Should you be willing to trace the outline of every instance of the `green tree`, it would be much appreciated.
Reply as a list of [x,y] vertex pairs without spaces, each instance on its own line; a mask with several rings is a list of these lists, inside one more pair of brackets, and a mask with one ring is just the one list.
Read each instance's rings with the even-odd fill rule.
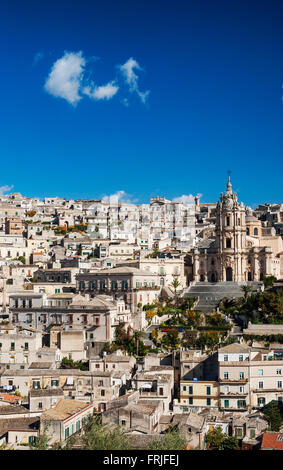
[[226,436],[222,431],[222,429],[220,426],[216,426],[216,427],[208,432],[205,439],[206,443],[206,446],[208,450],[223,450],[223,442]]
[[131,450],[132,446],[130,437],[118,426],[106,425],[102,425],[100,417],[91,417],[85,425],[83,429],[83,433],[80,439],[81,445],[83,450]]
[[169,429],[169,431],[162,435],[157,436],[152,439],[146,446],[146,450],[183,450],[187,447],[187,442],[186,438],[182,435],[178,429]]
[[51,439],[48,433],[48,429],[50,425],[49,421],[48,423],[47,421],[44,425],[42,432],[36,437],[35,441],[30,444],[29,445],[30,449],[35,450],[47,450],[48,446],[49,443]]
[[263,279],[263,283],[265,288],[269,287],[273,287],[275,281],[276,283],[277,279],[275,276],[271,275],[272,276],[265,276]]
[[176,330],[171,330],[164,335],[161,342],[163,346],[167,349],[172,350],[178,349],[180,341],[178,331]]
[[233,436],[227,436],[223,441],[223,450],[239,450],[239,443],[237,438]]
[[247,299],[249,295],[249,294],[252,290],[252,287],[248,285],[245,285],[241,286],[241,288],[242,292],[243,290],[244,296],[245,301],[247,301]]
[[264,408],[263,413],[264,413],[264,417],[267,421],[269,425],[271,431],[278,432],[280,431],[280,428],[282,424],[282,419],[280,411],[280,409],[277,402],[273,400],[273,401],[269,402]]

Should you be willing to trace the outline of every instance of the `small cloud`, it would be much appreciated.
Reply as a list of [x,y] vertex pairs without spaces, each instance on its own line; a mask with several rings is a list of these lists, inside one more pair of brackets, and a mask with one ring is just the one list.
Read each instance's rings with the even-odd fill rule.
[[43,59],[44,55],[44,53],[43,52],[40,52],[36,53],[33,60],[33,64],[37,64],[39,61]]
[[82,98],[79,94],[79,91],[82,83],[85,64],[86,63],[81,51],[76,53],[72,52],[65,52],[64,56],[56,61],[53,65],[45,84],[45,90],[51,95],[65,99],[71,104],[75,106]]
[[82,92],[91,98],[97,100],[109,100],[115,96],[119,89],[119,87],[115,85],[115,81],[112,81],[107,84],[103,86],[94,86],[94,84],[91,85],[83,88]]
[[[179,197],[177,197],[172,200],[172,202],[182,203],[186,205],[191,205],[195,203],[195,196],[194,196],[191,194],[187,195],[183,195]],[[196,196],[201,197],[201,195],[199,194]]]
[[5,186],[1,186],[0,189],[0,196],[1,196],[5,195],[3,194],[9,192],[14,188],[14,185],[9,186],[7,185],[3,185]]
[[142,69],[137,61],[131,57],[126,63],[118,67],[126,83],[129,87],[129,89],[131,93],[136,92],[139,97],[143,103],[145,103],[150,92],[149,90],[144,92],[143,92],[139,90],[138,81],[138,76],[135,72],[134,70],[142,71],[144,69]]
[[108,196],[109,195],[104,196],[101,200],[105,202],[109,202],[115,204],[119,203],[117,202],[128,204],[133,204],[139,201],[137,199],[131,200],[131,195],[128,195],[125,191],[121,190],[120,190],[113,194]]

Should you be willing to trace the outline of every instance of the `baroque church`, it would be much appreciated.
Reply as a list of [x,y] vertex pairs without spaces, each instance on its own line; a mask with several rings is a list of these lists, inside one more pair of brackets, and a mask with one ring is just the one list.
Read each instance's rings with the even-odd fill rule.
[[223,282],[232,281],[236,282],[257,281],[262,281],[265,276],[274,275],[278,280],[280,276],[280,263],[282,272],[283,251],[282,238],[274,234],[268,235],[264,230],[261,223],[243,203],[238,202],[237,194],[232,191],[232,186],[229,175],[226,192],[222,193],[216,207],[216,222],[214,238],[204,239],[193,250],[192,258],[193,266],[193,281]]

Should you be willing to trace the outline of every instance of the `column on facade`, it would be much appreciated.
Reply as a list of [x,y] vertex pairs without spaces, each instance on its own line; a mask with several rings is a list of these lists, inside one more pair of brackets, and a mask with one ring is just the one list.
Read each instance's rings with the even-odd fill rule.
[[194,280],[199,281],[199,254],[196,252],[194,259],[193,272],[193,276]]

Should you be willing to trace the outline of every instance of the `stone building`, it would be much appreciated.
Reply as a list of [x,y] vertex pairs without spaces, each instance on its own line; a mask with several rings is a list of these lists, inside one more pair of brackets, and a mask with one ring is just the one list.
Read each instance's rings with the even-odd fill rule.
[[278,252],[274,251],[274,241],[266,240],[266,246],[263,246],[265,237],[261,238],[261,223],[252,216],[243,203],[238,203],[238,198],[236,193],[232,191],[232,185],[229,177],[225,194],[222,193],[216,208],[216,218],[215,237],[205,241],[208,242],[206,247],[197,247],[193,249],[193,281],[223,282],[232,281],[236,282],[255,281],[260,281],[267,275],[273,275],[280,278],[280,263],[281,237],[277,237],[279,242],[278,247]]

